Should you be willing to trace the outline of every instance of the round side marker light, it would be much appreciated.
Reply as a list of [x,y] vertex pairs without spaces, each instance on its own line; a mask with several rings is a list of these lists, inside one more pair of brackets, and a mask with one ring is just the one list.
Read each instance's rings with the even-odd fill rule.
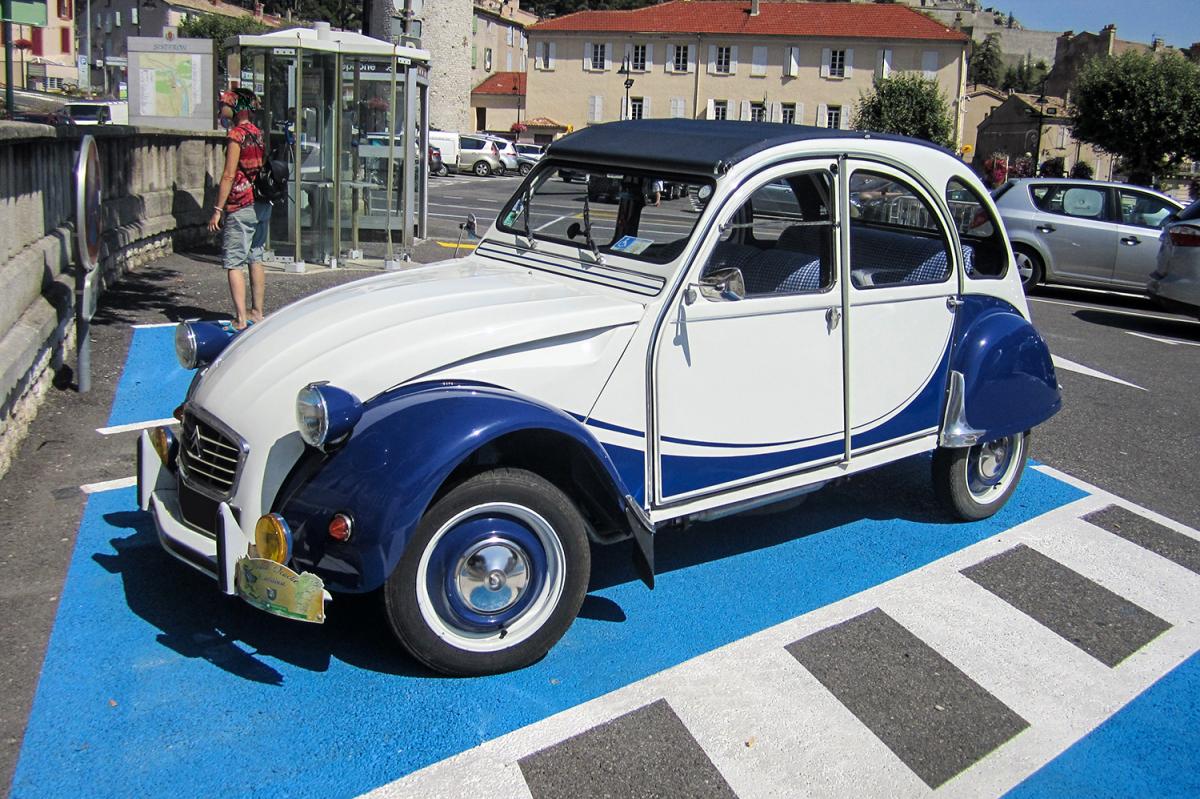
[[169,470],[174,470],[175,460],[178,450],[177,441],[171,430],[165,426],[159,426],[152,429],[149,434],[150,442],[163,465]]
[[328,533],[331,538],[339,542],[345,542],[349,540],[352,534],[353,526],[352,517],[344,513],[337,513],[331,519],[328,528]]
[[290,560],[292,545],[292,536],[287,524],[279,514],[272,513],[260,517],[255,528],[255,543],[259,557],[273,561],[280,564],[285,564]]

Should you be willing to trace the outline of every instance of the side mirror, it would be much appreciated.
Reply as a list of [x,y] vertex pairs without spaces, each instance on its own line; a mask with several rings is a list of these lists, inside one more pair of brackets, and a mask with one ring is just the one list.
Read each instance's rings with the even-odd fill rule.
[[746,292],[743,273],[738,268],[730,267],[720,269],[702,277],[699,284],[700,292],[706,299],[718,301],[738,301],[745,298]]
[[573,239],[580,235],[582,228],[578,222],[572,222],[569,226],[566,231],[568,238]]

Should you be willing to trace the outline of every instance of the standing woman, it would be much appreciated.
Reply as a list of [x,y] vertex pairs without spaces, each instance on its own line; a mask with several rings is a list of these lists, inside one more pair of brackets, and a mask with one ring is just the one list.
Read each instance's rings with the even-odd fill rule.
[[[264,248],[268,231],[272,205],[267,201],[256,201],[253,182],[265,160],[264,134],[251,120],[252,113],[260,108],[259,98],[249,89],[239,88],[220,94],[220,123],[229,129],[225,164],[213,213],[208,224],[208,231],[216,232],[224,220],[223,261],[235,310],[234,327],[239,330],[263,318],[265,286]],[[247,314],[245,278],[241,270],[247,266],[250,272],[251,306]]]

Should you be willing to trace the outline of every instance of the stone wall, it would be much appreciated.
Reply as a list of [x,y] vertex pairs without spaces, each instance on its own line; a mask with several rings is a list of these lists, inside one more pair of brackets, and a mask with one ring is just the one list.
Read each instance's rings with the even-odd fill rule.
[[223,161],[223,134],[143,130],[118,125],[62,129],[21,123],[0,123],[0,286],[4,287],[0,295],[0,475],[5,473],[52,379],[75,347],[75,289],[77,273],[74,225],[74,168],[83,134],[95,135],[102,161],[102,239],[100,267],[103,285],[109,285],[127,270],[171,252],[176,244],[204,234],[205,208],[211,206]]
[[420,17],[422,24],[421,47],[431,53],[429,101],[430,127],[450,131],[471,131],[475,129],[470,107],[472,70],[471,50],[473,6],[472,0],[438,0],[425,3]]

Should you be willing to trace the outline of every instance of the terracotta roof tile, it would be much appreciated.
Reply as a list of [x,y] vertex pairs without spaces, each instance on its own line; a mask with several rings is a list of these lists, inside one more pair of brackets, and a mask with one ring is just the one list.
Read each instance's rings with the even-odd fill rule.
[[547,31],[701,34],[723,34],[762,36],[939,40],[966,43],[967,36],[901,4],[761,2],[759,16],[749,16],[750,0],[673,0],[656,6],[624,11],[582,11],[547,20],[531,27],[534,33]]
[[526,92],[526,76],[524,72],[498,72],[487,78],[472,90],[472,94],[525,96]]
[[535,117],[537,118],[527,119],[524,124],[528,127],[553,128],[557,128],[565,130],[568,126],[547,117]]

